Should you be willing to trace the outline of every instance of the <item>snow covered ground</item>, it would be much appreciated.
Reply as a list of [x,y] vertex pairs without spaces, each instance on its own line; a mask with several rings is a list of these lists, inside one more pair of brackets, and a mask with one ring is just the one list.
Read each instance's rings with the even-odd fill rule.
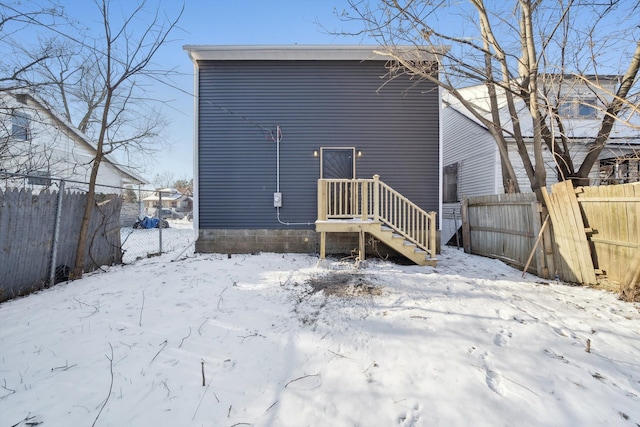
[[193,255],[193,248],[179,257],[179,251],[117,267],[0,305],[0,426],[158,426],[640,426],[640,305],[620,302],[615,295],[597,290],[545,282],[494,261],[445,247],[437,268],[398,265],[387,261],[372,260],[360,271],[337,259],[319,267],[315,256],[293,254],[227,255]]
[[[193,230],[192,222],[185,219],[180,220],[176,219],[168,219],[169,228],[135,229],[131,227],[125,227],[121,228],[121,241],[123,252],[123,262],[126,264],[134,263],[138,258],[145,258],[152,254],[171,252],[189,247],[190,243],[195,242],[195,234]],[[162,247],[160,250],[160,233],[162,233]]]

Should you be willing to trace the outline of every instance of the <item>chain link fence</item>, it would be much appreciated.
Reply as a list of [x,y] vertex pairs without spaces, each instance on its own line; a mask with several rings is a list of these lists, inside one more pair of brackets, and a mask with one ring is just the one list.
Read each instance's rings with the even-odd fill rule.
[[[0,172],[0,301],[29,293],[68,279],[69,272],[75,260],[80,229],[86,203],[87,183],[56,178]],[[184,208],[190,205],[175,207],[177,196],[168,192],[132,187],[96,186],[95,204],[90,222],[84,265],[84,272],[115,264],[130,264],[138,260],[163,253],[174,252],[180,255],[192,246],[195,236],[189,214]]]

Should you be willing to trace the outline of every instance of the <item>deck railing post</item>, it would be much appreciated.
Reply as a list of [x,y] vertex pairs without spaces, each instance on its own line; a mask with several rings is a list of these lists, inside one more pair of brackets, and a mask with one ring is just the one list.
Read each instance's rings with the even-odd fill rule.
[[326,180],[318,179],[318,186],[317,195],[318,199],[317,201],[318,209],[318,220],[323,221],[327,221],[327,184]]
[[378,223],[380,216],[380,183],[379,178],[381,177],[377,174],[373,176],[373,220]]
[[368,210],[368,202],[369,198],[368,183],[366,180],[361,180],[358,184],[361,188],[361,220],[365,222],[368,218],[369,213]]
[[429,252],[431,258],[435,258],[436,254],[436,212],[432,211],[433,212],[429,212],[429,222],[428,226],[429,232]]

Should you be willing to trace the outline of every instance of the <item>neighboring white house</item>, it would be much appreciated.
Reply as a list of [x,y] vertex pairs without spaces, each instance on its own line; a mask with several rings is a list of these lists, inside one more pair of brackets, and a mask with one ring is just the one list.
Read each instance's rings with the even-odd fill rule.
[[[502,181],[501,162],[496,143],[486,127],[451,94],[444,92],[441,116],[442,123],[443,163],[442,243],[448,242],[461,224],[460,205],[463,196],[487,195],[504,193]],[[559,113],[562,117],[566,135],[571,139],[573,164],[579,166],[586,155],[598,131],[604,114],[598,106],[598,96],[607,97],[606,93],[614,93],[617,84],[614,78],[607,82],[604,93],[597,94],[583,84],[573,83],[568,90],[560,91]],[[633,126],[618,122],[614,125],[609,141],[599,156],[600,161],[593,166],[590,175],[592,185],[640,181],[640,115],[625,113],[621,116]],[[482,110],[487,118],[491,118],[486,86],[478,85],[460,90],[464,97]],[[514,141],[509,141],[510,158],[516,172],[521,192],[532,191]],[[520,100],[516,105],[520,112],[522,132],[526,140],[533,141],[532,121],[524,104]],[[554,160],[552,154],[545,146],[543,150],[547,172],[547,186],[557,182]],[[507,129],[511,122],[504,99],[499,99],[501,121]]]
[[[87,188],[83,183],[89,183],[92,161],[96,152],[95,145],[89,138],[60,115],[48,107],[46,103],[35,94],[25,91],[0,91],[0,171],[31,176],[25,181],[37,190],[47,186],[52,182],[51,178],[68,180],[67,188]],[[116,187],[144,184],[148,182],[126,167],[119,164],[110,156],[106,156],[100,166],[97,183],[101,185]],[[3,186],[10,182],[8,175],[0,176]],[[114,189],[104,191],[120,191]]]
[[[160,207],[170,209],[179,212],[190,212],[193,208],[193,201],[191,195],[189,194],[182,193],[176,189],[172,188],[166,188],[162,189],[159,189],[152,194],[142,199],[147,212],[153,214],[156,208]],[[159,193],[162,193],[162,206],[160,206],[160,202]]]

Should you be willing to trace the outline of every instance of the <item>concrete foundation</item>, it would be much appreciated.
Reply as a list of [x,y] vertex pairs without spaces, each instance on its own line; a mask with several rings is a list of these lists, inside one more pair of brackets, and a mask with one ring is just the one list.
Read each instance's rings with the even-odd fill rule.
[[[284,253],[305,253],[318,254],[320,246],[320,234],[313,230],[287,229],[200,229],[194,251],[202,253],[220,253],[233,254],[267,252]],[[358,233],[327,233],[327,239],[326,254],[331,255],[348,256],[358,249]],[[367,236],[366,241],[366,248],[367,256],[397,258],[398,254],[387,246]]]

